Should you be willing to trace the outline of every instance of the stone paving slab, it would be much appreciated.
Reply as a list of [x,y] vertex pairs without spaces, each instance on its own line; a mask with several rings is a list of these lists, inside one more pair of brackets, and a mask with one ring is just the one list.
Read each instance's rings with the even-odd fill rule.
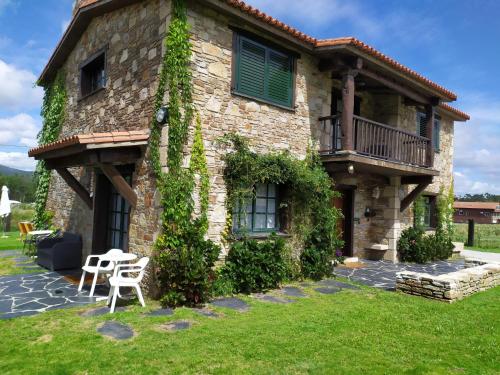
[[267,294],[257,293],[252,295],[255,298],[261,301],[274,303],[283,304],[287,304],[295,302],[295,300],[288,299],[271,295]]
[[279,292],[286,296],[291,297],[306,297],[306,295],[302,289],[296,287],[288,286],[284,286]]
[[236,310],[242,312],[248,311],[248,310],[250,306],[244,301],[238,298],[234,297],[224,297],[226,298],[221,298],[213,300],[211,304],[218,307],[222,307],[231,309]]
[[394,263],[387,261],[378,261],[362,260],[363,267],[359,268],[350,268],[343,266],[336,266],[334,273],[338,276],[342,276],[347,278],[351,281],[370,286],[388,290],[394,291],[396,286],[396,273],[403,271],[410,271],[422,273],[427,273],[433,275],[438,275],[456,271],[464,268],[464,259],[457,259],[459,260],[439,261],[425,264],[403,263]]
[[[81,313],[79,314],[84,317],[89,317],[100,316],[111,313],[110,312],[110,308],[106,306],[102,307],[99,307],[87,310]],[[115,307],[115,312],[121,312],[126,311],[126,307],[122,306],[118,307]]]
[[224,316],[223,315],[207,308],[194,308],[193,311],[198,314],[207,317],[214,318],[218,318],[222,316]]
[[332,279],[326,279],[317,283],[318,285],[323,286],[331,287],[335,287],[343,289],[357,290],[361,289],[357,286],[351,284],[345,283]]
[[314,290],[322,294],[335,294],[341,291],[343,289],[332,287],[318,287],[320,288],[315,288]]
[[100,333],[105,336],[110,337],[117,340],[125,340],[130,338],[134,336],[134,332],[132,328],[125,324],[114,321],[107,321],[96,330]]
[[59,308],[64,308],[84,305],[96,302],[96,297],[89,297],[87,289],[78,293],[77,286],[67,281],[61,273],[46,271],[41,273],[7,276],[0,277],[0,319],[5,319],[19,316],[34,315],[34,314]]
[[183,320],[179,321],[175,321],[171,322],[161,325],[162,328],[169,331],[173,331],[184,330],[190,328],[192,324],[188,321],[184,321]]
[[174,310],[170,308],[162,308],[160,309],[154,310],[150,312],[145,314],[145,315],[152,316],[170,316],[174,314]]

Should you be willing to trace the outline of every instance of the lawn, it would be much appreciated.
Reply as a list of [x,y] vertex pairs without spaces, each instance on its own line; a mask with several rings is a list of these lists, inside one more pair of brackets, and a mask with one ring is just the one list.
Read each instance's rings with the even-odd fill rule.
[[[15,231],[17,232],[7,232],[6,234],[7,238],[1,238],[0,239],[0,251],[3,250],[9,250],[22,249],[23,245],[23,244],[19,239],[19,232]],[[0,234],[0,238],[2,236],[2,234]]]
[[[490,252],[500,253],[500,224],[475,224],[475,241],[474,246],[467,249]],[[468,224],[454,224],[455,230],[454,241],[466,243],[468,234]]]
[[[143,309],[137,306],[128,311],[96,317],[83,317],[78,314],[84,308],[53,311],[35,316],[0,321],[0,374],[98,374],[235,373],[272,374],[324,373],[347,374],[499,374],[500,367],[500,288],[491,289],[454,304],[447,304],[416,297],[364,287],[361,291],[344,290],[334,295],[322,295],[307,288],[308,297],[288,305],[271,304],[244,297],[251,305],[250,311],[244,313],[220,309],[225,315],[216,319],[199,316],[189,309],[178,309],[172,317],[153,317],[142,315]],[[95,328],[110,318],[128,324],[137,332],[135,338],[119,342],[101,337]],[[167,332],[159,328],[162,323],[185,318],[193,323],[193,327],[185,331]],[[148,301],[148,310],[155,304]]]

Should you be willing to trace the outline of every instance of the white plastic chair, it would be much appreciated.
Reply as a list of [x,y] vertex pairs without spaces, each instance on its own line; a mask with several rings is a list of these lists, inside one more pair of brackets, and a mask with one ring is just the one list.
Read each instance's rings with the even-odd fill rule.
[[[117,298],[119,294],[119,287],[131,287],[135,288],[139,300],[142,306],[145,307],[145,305],[141,290],[139,285],[144,275],[146,267],[150,259],[148,257],[144,257],[134,264],[120,264],[116,266],[114,274],[109,280],[111,286],[108,297],[107,304],[111,303],[110,313],[114,313]],[[136,277],[123,276],[126,273],[139,273]]]
[[[112,275],[115,267],[115,263],[111,260],[114,256],[123,254],[123,251],[120,249],[110,249],[107,253],[99,255],[92,255],[88,256],[85,264],[82,268],[83,271],[80,283],[78,288],[78,292],[82,290],[86,273],[90,273],[94,274],[94,276],[89,296],[93,296],[95,288],[97,282],[97,278],[99,274]],[[90,262],[92,258],[98,258],[96,266],[91,266]],[[108,262],[108,264],[103,267],[102,262]]]

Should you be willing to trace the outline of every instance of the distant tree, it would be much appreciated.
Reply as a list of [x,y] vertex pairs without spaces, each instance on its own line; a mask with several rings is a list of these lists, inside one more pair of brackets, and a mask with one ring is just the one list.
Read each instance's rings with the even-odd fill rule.
[[32,175],[0,175],[0,188],[4,185],[9,188],[9,198],[12,200],[16,200],[25,203],[30,203],[34,202],[35,186]]
[[468,193],[461,196],[457,196],[455,200],[457,201],[470,202],[500,202],[500,195],[492,194],[488,193],[480,194],[472,194]]

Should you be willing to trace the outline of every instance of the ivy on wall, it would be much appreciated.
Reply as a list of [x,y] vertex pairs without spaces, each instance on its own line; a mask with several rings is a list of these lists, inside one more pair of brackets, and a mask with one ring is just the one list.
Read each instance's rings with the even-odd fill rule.
[[[296,159],[288,152],[260,154],[251,151],[248,140],[235,133],[230,133],[222,137],[221,141],[232,146],[234,151],[225,155],[226,168],[224,174],[228,195],[227,202],[228,214],[232,213],[234,207],[239,207],[241,211],[246,207],[245,203],[254,198],[255,193],[253,187],[258,183],[271,183],[283,186],[286,191],[280,203],[281,208],[288,211],[289,225],[288,230],[296,240],[298,247],[302,249],[300,256],[300,272],[303,277],[320,278],[331,273],[331,261],[339,261],[342,255],[339,251],[342,243],[339,239],[336,224],[341,215],[340,211],[333,207],[332,200],[338,194],[333,190],[332,181],[322,165],[318,155],[309,149],[305,160]],[[229,236],[226,240],[230,242],[238,239],[231,236],[231,222],[227,222],[228,227],[225,232]],[[245,215],[244,211],[236,214]]]
[[[161,232],[156,241],[155,246],[157,253],[155,257],[162,303],[169,306],[184,305],[194,305],[207,301],[210,294],[210,284],[213,277],[212,266],[217,259],[220,251],[219,247],[204,237],[208,228],[207,210],[208,206],[209,180],[201,129],[201,119],[197,115],[189,168],[184,168],[182,164],[188,139],[189,128],[193,121],[194,111],[192,96],[192,77],[190,68],[191,48],[185,0],[173,0],[172,5],[172,16],[166,39],[166,53],[163,60],[158,89],[155,101],[155,113],[162,105],[165,93],[168,89],[168,140],[166,173],[162,169],[159,152],[161,133],[160,125],[153,119],[150,143],[151,149],[150,154],[153,171],[155,172],[163,210],[161,217]],[[193,194],[199,179],[199,195],[200,215],[194,215],[195,204]]]
[[[65,75],[61,70],[57,75],[54,81],[44,87],[44,96],[41,113],[43,124],[42,128],[38,135],[38,144],[42,145],[56,141],[58,139],[65,117],[65,111],[67,99],[67,95],[65,87]],[[51,176],[51,171],[47,169],[43,160],[40,160],[37,165],[35,175],[35,179],[36,185],[34,223],[35,228],[40,229],[50,224],[51,214],[45,211]]]

